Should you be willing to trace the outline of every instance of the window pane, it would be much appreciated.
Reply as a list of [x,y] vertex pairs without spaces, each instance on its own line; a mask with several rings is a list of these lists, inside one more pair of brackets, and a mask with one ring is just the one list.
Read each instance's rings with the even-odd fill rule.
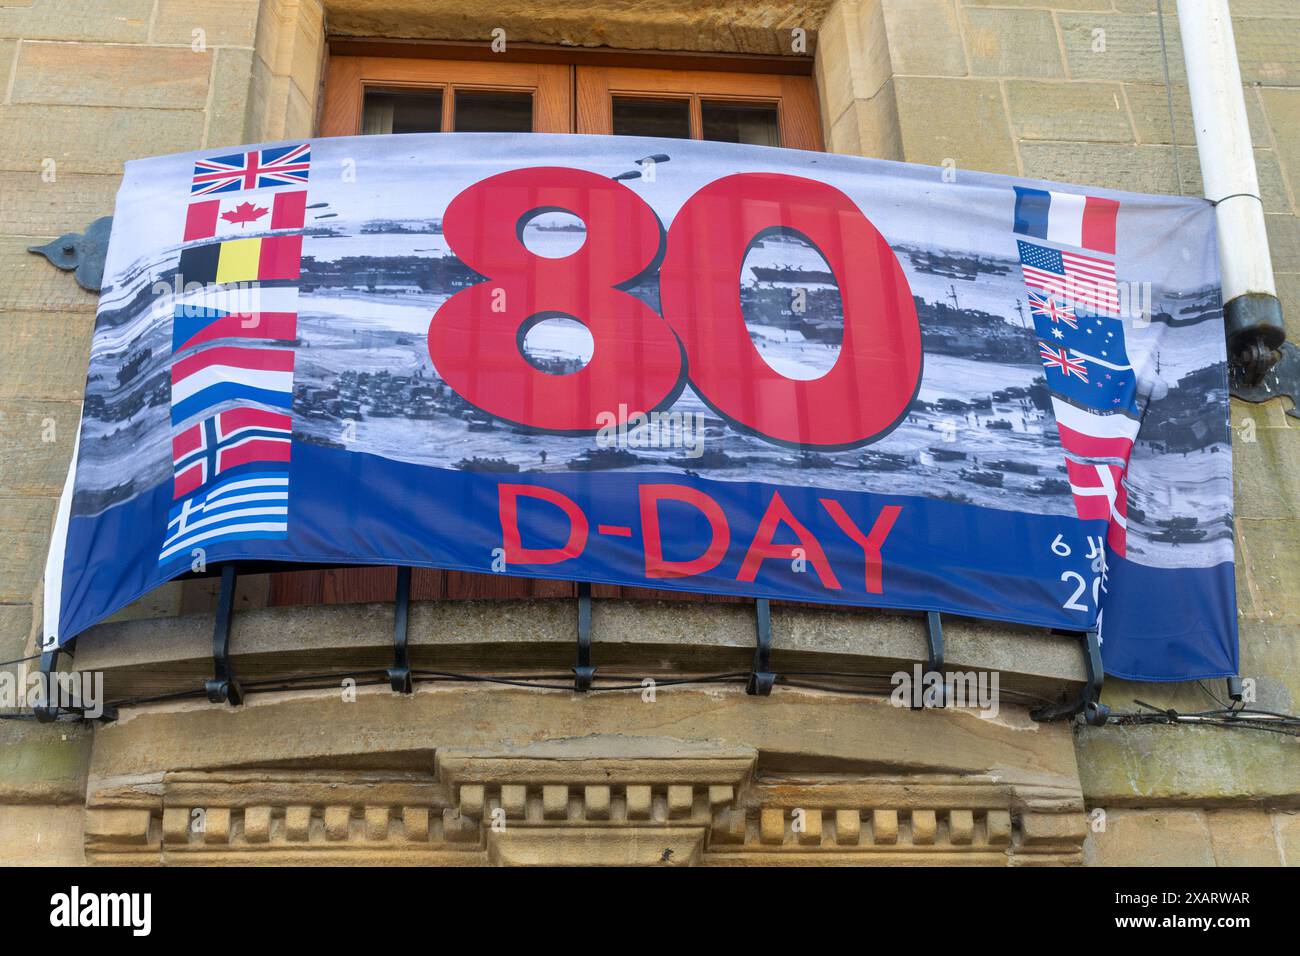
[[362,133],[368,135],[375,134],[441,132],[442,91],[418,92],[419,93],[365,92],[364,103]]
[[677,138],[690,138],[689,99],[669,99],[661,100],[642,98],[626,98],[614,97],[613,102],[613,131],[615,135],[630,135]]
[[778,111],[776,105],[762,104],[711,102],[702,103],[703,139],[707,140],[756,145],[780,146]]
[[533,128],[532,109],[532,95],[528,93],[477,91],[459,91],[455,92],[455,132],[531,132]]

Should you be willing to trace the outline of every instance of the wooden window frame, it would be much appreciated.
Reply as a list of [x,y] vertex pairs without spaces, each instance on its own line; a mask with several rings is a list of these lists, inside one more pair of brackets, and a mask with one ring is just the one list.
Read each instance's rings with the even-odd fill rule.
[[[782,147],[815,150],[823,149],[811,58],[757,57],[729,54],[662,54],[604,50],[586,51],[513,43],[508,53],[488,55],[480,45],[370,40],[332,40],[318,134],[322,137],[360,135],[366,91],[442,91],[442,129],[454,130],[455,95],[458,90],[530,92],[534,101],[533,132],[612,134],[612,96],[689,99],[691,138],[702,139],[702,105],[705,101],[776,104]],[[395,566],[372,566],[274,572],[271,576],[269,602],[274,605],[355,603],[392,600],[396,578]],[[411,593],[416,600],[573,597],[577,591],[570,581],[416,568]],[[592,596],[732,603],[746,600],[739,597],[594,584]]]

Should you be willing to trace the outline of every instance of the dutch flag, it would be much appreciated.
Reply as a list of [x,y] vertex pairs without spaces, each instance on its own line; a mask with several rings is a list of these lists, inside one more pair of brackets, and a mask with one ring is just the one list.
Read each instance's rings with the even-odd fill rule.
[[1014,229],[1016,233],[1052,242],[1115,255],[1116,225],[1119,202],[1110,199],[1016,186]]

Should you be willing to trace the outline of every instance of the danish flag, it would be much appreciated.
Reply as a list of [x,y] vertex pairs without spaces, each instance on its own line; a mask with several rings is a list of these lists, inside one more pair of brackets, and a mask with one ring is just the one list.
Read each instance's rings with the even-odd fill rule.
[[1123,480],[1127,469],[1111,464],[1083,464],[1067,458],[1065,462],[1077,512],[1080,518],[1087,520],[1104,520],[1108,522],[1107,539],[1112,549],[1121,557],[1126,556],[1127,493]]

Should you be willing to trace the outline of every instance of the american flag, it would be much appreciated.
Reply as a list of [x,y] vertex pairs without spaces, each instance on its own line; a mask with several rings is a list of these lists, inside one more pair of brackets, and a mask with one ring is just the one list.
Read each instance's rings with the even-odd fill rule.
[[1072,357],[1064,347],[1055,349],[1048,344],[1040,342],[1040,353],[1044,366],[1049,370],[1054,369],[1061,372],[1068,379],[1070,375],[1074,375],[1082,381],[1086,383],[1088,379],[1086,359],[1075,352]]
[[190,195],[203,195],[250,189],[287,185],[302,185],[307,183],[310,167],[310,144],[305,143],[293,146],[267,148],[195,161]]
[[1019,252],[1026,286],[1085,305],[1097,311],[1114,315],[1119,314],[1119,298],[1114,264],[1099,258],[1050,248],[1018,240]]

